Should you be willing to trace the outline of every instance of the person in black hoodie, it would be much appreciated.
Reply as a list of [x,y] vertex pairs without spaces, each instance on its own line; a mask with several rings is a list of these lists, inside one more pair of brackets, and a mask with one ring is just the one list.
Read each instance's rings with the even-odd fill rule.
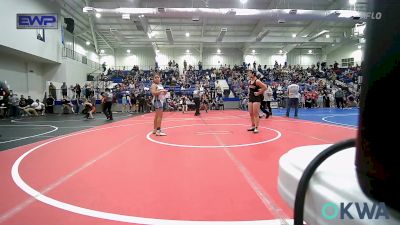
[[46,100],[46,112],[51,114],[54,113],[54,101],[55,101],[53,97],[51,96],[53,95],[49,95],[49,96]]

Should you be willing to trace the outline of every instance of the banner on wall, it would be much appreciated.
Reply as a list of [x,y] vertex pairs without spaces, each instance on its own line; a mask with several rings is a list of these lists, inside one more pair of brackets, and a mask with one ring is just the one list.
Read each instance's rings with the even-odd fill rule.
[[17,29],[58,29],[58,15],[54,13],[49,13],[51,14],[17,14],[16,17],[17,25]]

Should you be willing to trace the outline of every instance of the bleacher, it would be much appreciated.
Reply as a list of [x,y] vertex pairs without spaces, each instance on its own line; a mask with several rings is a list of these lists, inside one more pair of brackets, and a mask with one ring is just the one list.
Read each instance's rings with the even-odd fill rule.
[[[299,67],[285,68],[276,67],[272,69],[266,69],[259,71],[262,81],[272,86],[276,92],[275,99],[279,100],[281,105],[284,104],[285,94],[287,84],[286,81],[294,79],[295,82],[299,84],[301,93],[306,93],[310,91],[321,91],[318,86],[317,81],[323,80],[323,83],[335,90],[339,87],[349,87],[344,89],[352,91],[356,89],[349,88],[353,86],[359,72],[355,69],[337,69],[333,70],[329,69],[324,72],[314,67],[305,69]],[[184,83],[179,79],[180,75],[173,69],[168,68],[164,71],[161,71],[163,87],[178,96],[184,95],[191,96],[195,88],[195,85],[204,80],[205,76],[212,74],[213,69],[198,70],[190,71],[185,79]],[[248,95],[248,85],[247,76],[244,70],[240,70],[235,79],[233,73],[222,73],[222,69],[220,74],[217,73],[217,80],[222,89],[223,98],[225,103],[234,105],[239,102]],[[135,74],[139,83],[135,85],[146,91],[145,95],[151,95],[149,91],[151,84],[151,71],[147,70],[135,71],[126,70],[124,71],[112,71],[112,78],[114,85],[122,83],[127,76]],[[209,86],[210,92],[216,90],[214,81],[210,79]],[[308,82],[311,77],[314,80],[312,86]],[[117,92],[118,99],[123,96]],[[335,80],[331,80],[333,76]]]

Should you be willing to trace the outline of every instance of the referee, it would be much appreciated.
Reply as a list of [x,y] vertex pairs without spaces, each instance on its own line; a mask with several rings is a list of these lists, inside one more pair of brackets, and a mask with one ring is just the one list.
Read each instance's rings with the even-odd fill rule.
[[195,90],[193,92],[193,98],[195,105],[195,114],[193,115],[197,116],[200,116],[200,110],[201,94],[200,89],[198,85],[196,85]]

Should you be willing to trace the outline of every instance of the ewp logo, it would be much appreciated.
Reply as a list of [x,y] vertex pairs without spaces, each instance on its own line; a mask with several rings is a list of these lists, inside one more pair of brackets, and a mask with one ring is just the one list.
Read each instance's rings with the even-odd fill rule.
[[57,29],[58,27],[58,15],[56,14],[17,14],[17,29]]
[[[368,220],[375,219],[375,220],[382,219],[386,219],[386,220],[390,219],[388,211],[385,205],[386,204],[382,202],[378,203],[373,203],[373,205],[369,204],[365,202],[361,203],[355,202],[344,203],[340,203],[340,208],[335,203],[329,202],[324,204],[322,208],[322,217],[328,220],[333,220],[339,216],[339,219],[349,219],[353,220],[355,218],[353,214],[355,215],[354,209],[352,210],[350,209],[355,207],[358,218],[355,219],[370,219]],[[354,212],[352,214],[349,212]]]

